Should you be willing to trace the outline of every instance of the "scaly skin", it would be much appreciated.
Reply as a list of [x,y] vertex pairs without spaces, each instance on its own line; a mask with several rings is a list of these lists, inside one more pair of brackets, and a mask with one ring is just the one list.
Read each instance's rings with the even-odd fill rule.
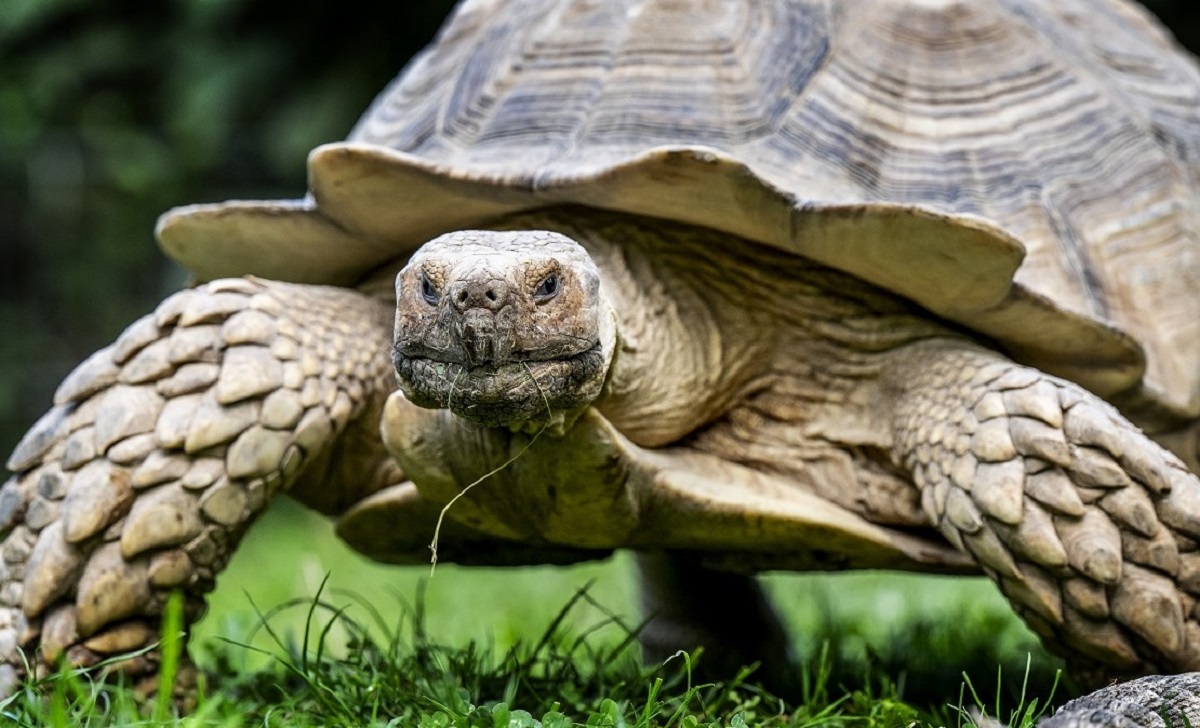
[[958,342],[930,342],[899,351],[888,378],[895,398],[896,458],[909,469],[922,493],[922,508],[947,539],[975,558],[1049,647],[1067,658],[1073,676],[1096,687],[1111,677],[1159,671],[1191,670],[1200,667],[1200,628],[1194,610],[1200,591],[1200,556],[1195,539],[1200,536],[1200,482],[1176,457],[1147,438],[1108,404],[1074,384],[1016,364],[991,351]]
[[[141,648],[158,640],[158,614],[172,589],[184,591],[188,622],[204,611],[203,598],[247,527],[276,495],[294,487],[301,499],[326,510],[401,477],[377,441],[378,412],[395,383],[387,357],[391,308],[351,290],[231,278],[180,292],[128,328],[114,344],[86,360],[60,386],[54,408],[27,435],[8,462],[15,474],[0,490],[0,661],[0,679],[9,687],[24,667],[18,647],[38,673],[54,667],[62,654],[75,665],[91,665],[108,656]],[[117,666],[136,678],[154,673],[158,655],[151,651]],[[360,481],[339,489],[335,469],[341,456],[350,454]],[[344,437],[366,424],[370,437]]]
[[1066,703],[1050,717],[1039,722],[1038,728],[1178,728],[1196,724],[1200,719],[1200,673],[1187,673],[1179,675],[1152,676],[1110,686]]

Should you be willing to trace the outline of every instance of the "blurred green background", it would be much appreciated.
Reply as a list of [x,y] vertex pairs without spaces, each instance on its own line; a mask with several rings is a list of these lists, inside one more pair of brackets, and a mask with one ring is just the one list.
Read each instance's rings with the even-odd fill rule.
[[[237,198],[298,197],[305,189],[304,161],[309,148],[343,137],[373,96],[433,35],[452,3],[447,0],[382,3],[311,0],[0,0],[0,449],[6,453],[49,403],[54,388],[70,368],[185,281],[186,275],[158,253],[151,235],[156,216],[173,205]],[[425,570],[372,567],[334,544],[327,524],[293,505],[275,510],[252,535],[221,584],[199,636],[243,635],[252,616],[247,594],[265,609],[294,594],[313,594],[326,572],[333,571],[333,585],[358,590],[384,610],[397,600],[411,603]],[[471,636],[504,644],[544,628],[577,585],[596,578],[595,595],[612,610],[632,615],[634,602],[627,558],[579,569],[475,570],[441,569],[426,591],[431,630],[460,641]],[[850,650],[878,652],[890,639],[889,626],[925,615],[929,621],[952,623],[967,609],[1008,614],[1002,602],[987,583],[853,575],[833,578],[772,577],[772,586],[802,640],[835,614],[856,627],[838,626]],[[1193,2],[1165,0],[1152,5],[1192,49],[1200,45],[1200,11]],[[997,630],[997,648],[1019,650],[1030,638],[1006,616]]]

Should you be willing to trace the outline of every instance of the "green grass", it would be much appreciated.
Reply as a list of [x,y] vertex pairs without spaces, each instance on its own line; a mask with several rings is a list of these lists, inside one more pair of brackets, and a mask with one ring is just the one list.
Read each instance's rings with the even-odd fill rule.
[[[628,557],[570,568],[474,569],[440,566],[431,581],[426,568],[394,568],[367,563],[336,542],[327,523],[295,507],[276,508],[246,541],[213,595],[211,613],[192,631],[192,650],[204,671],[197,703],[182,726],[431,726],[854,726],[966,725],[971,705],[1018,725],[1029,725],[1052,691],[1056,664],[1041,652],[992,587],[985,581],[871,574],[769,576],[768,586],[793,632],[803,666],[801,693],[782,700],[757,688],[751,671],[714,684],[698,684],[688,676],[692,655],[647,668],[641,665],[630,632],[637,623]],[[0,705],[0,713],[18,726],[178,725],[168,683],[141,702],[127,689],[95,683],[77,671],[66,671]],[[171,672],[171,648],[165,649],[164,673]]]

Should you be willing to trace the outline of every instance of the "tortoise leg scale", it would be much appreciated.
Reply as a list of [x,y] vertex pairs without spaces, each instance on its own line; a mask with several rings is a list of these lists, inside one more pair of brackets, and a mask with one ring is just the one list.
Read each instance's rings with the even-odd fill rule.
[[[204,598],[243,533],[275,495],[290,489],[306,471],[328,472],[336,463],[338,437],[362,418],[377,428],[377,410],[395,384],[388,357],[391,307],[351,290],[246,279],[221,280],[177,293],[125,330],[114,344],[87,359],[60,385],[53,409],[37,423],[17,447],[8,465],[16,473],[0,490],[0,677],[10,687],[27,663],[39,672],[54,668],[63,654],[72,665],[88,665],[157,641],[159,614],[171,590],[183,590],[189,623],[204,611]],[[117,667],[140,677],[156,671],[157,655],[153,651]],[[326,506],[315,489],[311,499]]]
[[897,377],[891,384],[894,397],[895,459],[911,472],[922,493],[923,510],[947,539],[975,559],[1049,648],[1067,657],[1074,675],[1086,682],[1103,683],[1109,675],[1200,668],[1200,624],[1194,611],[1200,592],[1200,520],[1200,481],[1172,454],[1155,443],[1105,402],[1077,385],[1012,362],[994,352],[960,342],[915,344],[898,353]]

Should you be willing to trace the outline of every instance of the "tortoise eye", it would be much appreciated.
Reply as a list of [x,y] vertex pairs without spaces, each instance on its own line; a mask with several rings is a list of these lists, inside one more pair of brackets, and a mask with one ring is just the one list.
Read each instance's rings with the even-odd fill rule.
[[537,288],[534,293],[535,298],[540,302],[549,300],[553,298],[557,295],[559,288],[559,281],[557,273],[551,273],[543,279]]
[[432,283],[426,274],[422,273],[421,278],[421,294],[425,301],[431,305],[435,305],[440,301],[440,296]]

